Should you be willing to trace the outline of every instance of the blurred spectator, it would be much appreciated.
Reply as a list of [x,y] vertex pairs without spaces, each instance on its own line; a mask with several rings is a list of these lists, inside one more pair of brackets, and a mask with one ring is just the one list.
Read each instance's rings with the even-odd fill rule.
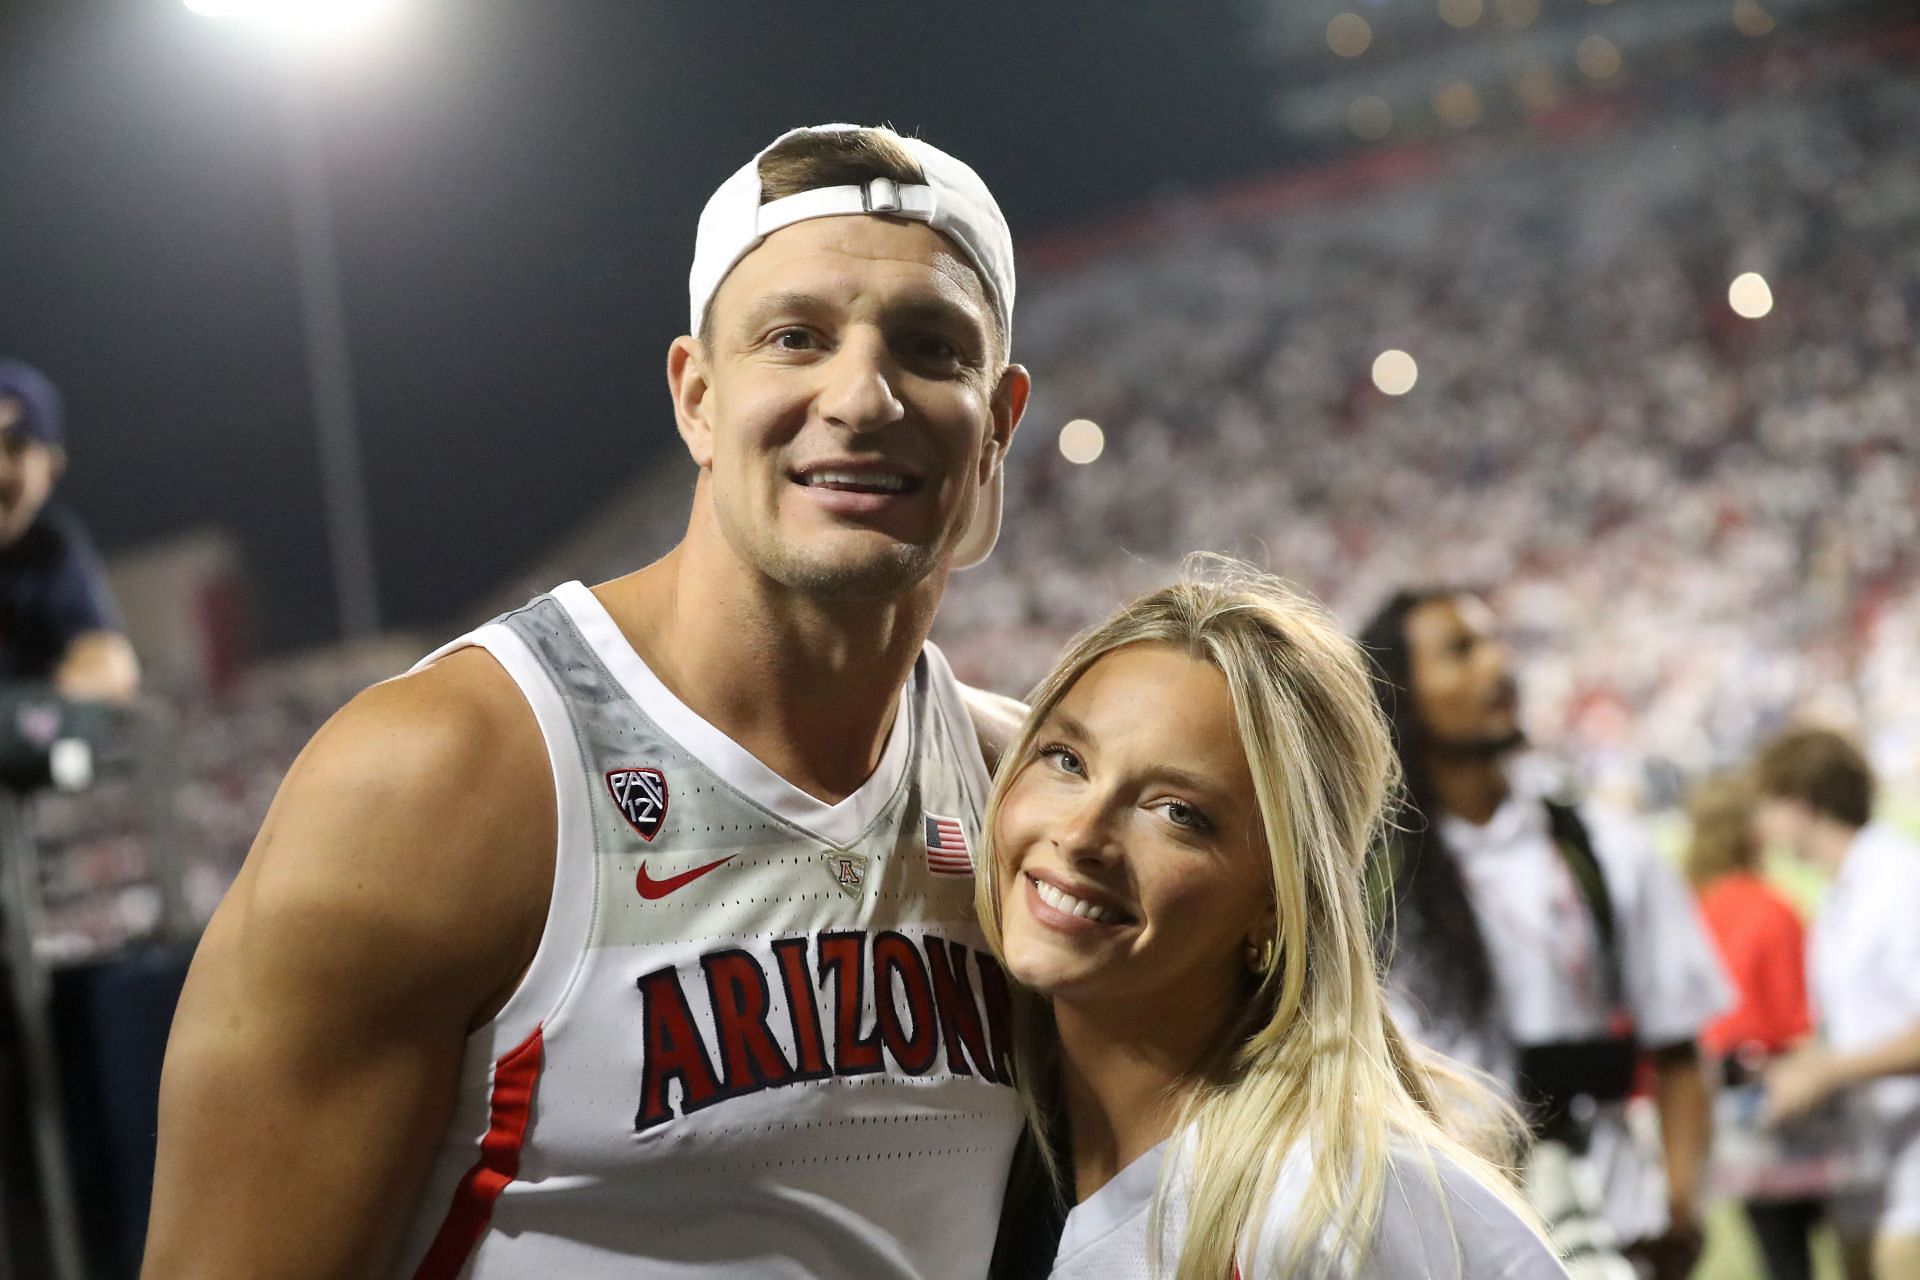
[[1689,802],[1690,833],[1683,866],[1698,895],[1702,913],[1737,995],[1734,1007],[1705,1026],[1702,1045],[1719,1059],[1746,1057],[1758,1064],[1797,1044],[1811,1029],[1804,962],[1805,934],[1799,915],[1789,901],[1761,876],[1759,843],[1752,828],[1756,797],[1750,782],[1740,775],[1722,774],[1707,778],[1694,789]]
[[[1699,896],[1702,914],[1736,994],[1735,1007],[1706,1025],[1701,1045],[1718,1060],[1728,1087],[1739,1088],[1754,1080],[1766,1063],[1804,1040],[1811,1027],[1806,986],[1803,925],[1792,905],[1760,875],[1760,847],[1752,826],[1757,796],[1745,775],[1723,774],[1707,778],[1694,789],[1689,802],[1690,833],[1683,867]],[[1747,1195],[1742,1202],[1772,1280],[1812,1280],[1811,1234],[1822,1215],[1822,1200],[1813,1197]]]
[[[49,682],[65,698],[124,702],[138,691],[138,669],[108,593],[98,554],[74,517],[46,503],[65,463],[61,400],[54,386],[36,369],[14,360],[0,359],[0,692],[13,685]],[[15,1172],[30,1167],[29,1103],[19,1067],[24,1035],[10,1000],[12,981],[0,982],[0,1165],[10,1172],[0,1183],[0,1237],[15,1242],[13,1258],[30,1271],[45,1266],[32,1195]],[[19,920],[8,919],[3,927],[20,928]]]
[[137,694],[139,679],[136,658],[122,631],[99,558],[82,526],[69,512],[46,504],[65,464],[61,398],[52,384],[37,370],[14,360],[0,360],[0,681],[50,681],[61,695],[81,700],[125,701]]
[[1872,1189],[1836,1198],[1829,1210],[1856,1280],[1916,1280],[1920,1275],[1920,930],[1915,924],[1920,898],[1920,846],[1872,819],[1876,780],[1860,748],[1836,731],[1795,727],[1773,740],[1758,754],[1755,771],[1762,798],[1758,820],[1761,833],[1834,876],[1813,928],[1809,958],[1821,1040],[1772,1066],[1766,1076],[1768,1115],[1777,1122],[1804,1115],[1838,1093],[1863,1092],[1868,1105],[1856,1141],[1886,1154],[1885,1175]]
[[[1408,1034],[1431,1049],[1492,1072],[1525,1104],[1537,1138],[1527,1168],[1527,1192],[1576,1276],[1620,1274],[1622,1265],[1600,1271],[1597,1256],[1616,1243],[1660,1280],[1685,1280],[1701,1250],[1700,1191],[1710,1133],[1710,1100],[1695,1045],[1701,1026],[1727,1004],[1727,991],[1689,894],[1635,823],[1590,804],[1569,804],[1516,760],[1524,741],[1512,658],[1483,602],[1455,590],[1397,592],[1360,635],[1376,663],[1376,688],[1401,761],[1407,799],[1375,879],[1395,903],[1388,980],[1394,1014]],[[1626,1109],[1641,1061],[1651,1062],[1664,1176],[1632,1143]]]

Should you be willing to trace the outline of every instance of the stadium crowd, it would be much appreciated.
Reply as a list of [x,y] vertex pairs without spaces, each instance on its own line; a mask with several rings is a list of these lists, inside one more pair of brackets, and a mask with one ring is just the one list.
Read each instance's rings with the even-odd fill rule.
[[[1909,785],[1920,762],[1920,693],[1905,676],[1920,642],[1920,448],[1916,318],[1920,300],[1920,158],[1905,142],[1920,124],[1920,104],[1895,79],[1845,64],[1795,71],[1800,82],[1679,108],[1576,144],[1542,141],[1460,153],[1442,178],[1252,221],[1177,210],[1151,240],[1038,283],[1023,302],[1020,354],[1040,374],[1024,440],[1016,442],[1003,547],[983,569],[958,576],[938,632],[965,678],[1011,688],[1044,669],[1063,638],[1126,593],[1164,580],[1183,553],[1205,547],[1245,555],[1304,584],[1355,625],[1398,583],[1437,580],[1486,588],[1527,656],[1531,726],[1608,791],[1643,808],[1673,805],[1681,777],[1736,756],[1793,712],[1810,712],[1864,731],[1888,777]],[[1050,430],[1075,417],[1101,424],[1107,451],[1088,466],[1057,454]],[[1729,281],[1751,270],[1771,282],[1772,314],[1748,321],[1729,308]],[[1377,391],[1368,370],[1388,348],[1413,355],[1419,380],[1399,398]]]

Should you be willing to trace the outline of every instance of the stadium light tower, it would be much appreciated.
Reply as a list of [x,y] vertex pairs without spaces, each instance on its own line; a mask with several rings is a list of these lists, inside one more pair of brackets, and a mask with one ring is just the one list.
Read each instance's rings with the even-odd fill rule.
[[[360,638],[379,631],[379,608],[351,362],[322,143],[308,77],[290,65],[280,77],[282,129],[303,336],[319,458],[329,551],[339,625],[343,637]],[[293,46],[335,40],[361,31],[394,7],[393,0],[182,0],[188,10],[203,17],[243,21],[262,28],[289,62],[302,50]]]

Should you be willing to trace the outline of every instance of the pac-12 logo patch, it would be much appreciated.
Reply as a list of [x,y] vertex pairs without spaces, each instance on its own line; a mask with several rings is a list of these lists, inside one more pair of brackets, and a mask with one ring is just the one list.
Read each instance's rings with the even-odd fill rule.
[[626,821],[645,840],[651,843],[661,828],[668,808],[668,787],[662,771],[651,768],[622,768],[608,771],[605,775],[610,794]]

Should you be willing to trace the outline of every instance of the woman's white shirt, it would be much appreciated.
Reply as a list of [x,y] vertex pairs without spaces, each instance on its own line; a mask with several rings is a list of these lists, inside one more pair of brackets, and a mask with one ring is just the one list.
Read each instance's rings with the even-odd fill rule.
[[[1566,1273],[1547,1244],[1501,1200],[1452,1161],[1436,1156],[1433,1176],[1414,1156],[1397,1153],[1391,1164],[1371,1247],[1358,1265],[1343,1262],[1327,1274],[1343,1280],[1565,1280]],[[1177,1140],[1170,1139],[1142,1155],[1069,1213],[1056,1255],[1052,1280],[1140,1280],[1171,1276],[1184,1240],[1186,1222],[1184,1180],[1177,1169],[1168,1182],[1168,1200],[1160,1225],[1164,1238],[1161,1271],[1150,1271],[1153,1206],[1166,1161]],[[1257,1241],[1258,1255],[1252,1257],[1243,1242],[1239,1263],[1242,1280],[1288,1280],[1285,1262],[1295,1219],[1312,1177],[1311,1157],[1298,1146],[1283,1164]]]

